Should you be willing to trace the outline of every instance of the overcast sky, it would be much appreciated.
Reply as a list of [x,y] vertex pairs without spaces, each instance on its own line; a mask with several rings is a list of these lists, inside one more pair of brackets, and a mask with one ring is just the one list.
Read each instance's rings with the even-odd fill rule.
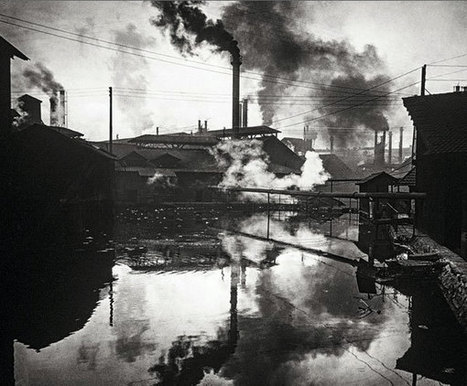
[[[36,68],[36,62],[44,64],[68,93],[69,127],[84,133],[87,139],[106,139],[108,123],[108,86],[114,87],[114,132],[121,138],[154,131],[158,125],[161,133],[196,130],[197,120],[208,120],[209,129],[220,129],[231,126],[231,70],[229,54],[215,51],[209,44],[203,43],[195,48],[192,55],[181,52],[171,45],[168,32],[150,23],[150,18],[158,18],[159,10],[148,2],[76,1],[41,1],[1,0],[0,5],[0,33],[32,60],[25,62],[13,60],[13,96],[26,92],[42,100],[43,120],[48,123],[48,97],[43,91],[32,87],[23,77],[24,70]],[[467,2],[366,2],[294,2],[293,12],[283,15],[281,27],[300,41],[310,41],[327,46],[344,46],[353,57],[374,57],[377,64],[360,69],[365,78],[381,75],[391,79],[429,63],[441,61],[443,65],[467,65],[467,45],[466,40]],[[326,144],[327,136],[323,122],[314,118],[324,114],[306,97],[317,92],[315,83],[325,84],[335,77],[345,75],[345,70],[328,68],[323,72],[307,62],[298,69],[289,69],[275,79],[283,85],[276,89],[266,105],[272,115],[272,127],[282,130],[284,136],[302,136],[304,120],[321,133],[318,144]],[[249,125],[263,124],[264,116],[256,102],[263,70],[274,55],[266,44],[263,52],[248,51],[245,30],[256,38],[266,31],[271,41],[284,38],[279,34],[278,19],[256,12],[257,23],[251,21],[242,29],[225,19],[226,29],[230,26],[242,52],[246,52],[242,71],[248,70],[241,82],[241,96],[250,98]],[[467,68],[428,66],[427,76],[449,81],[428,81],[426,87],[430,93],[450,92],[455,84],[467,85]],[[410,138],[412,125],[399,97],[420,93],[420,84],[395,92],[391,106],[383,112],[390,128],[406,127],[406,140]],[[418,70],[386,84],[386,90],[393,91],[419,81],[421,74]],[[210,19],[223,17],[224,7],[232,7],[232,2],[207,2],[201,8]],[[123,44],[126,48],[91,39],[87,37]],[[296,80],[292,86],[287,85],[287,78]],[[368,52],[367,45],[374,45],[375,51]],[[267,63],[258,64],[263,57]],[[28,29],[6,23],[22,25]]]

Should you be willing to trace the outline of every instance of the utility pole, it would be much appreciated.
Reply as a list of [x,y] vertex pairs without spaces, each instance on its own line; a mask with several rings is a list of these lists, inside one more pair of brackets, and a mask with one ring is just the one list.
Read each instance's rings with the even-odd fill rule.
[[113,138],[113,126],[112,115],[113,117],[112,108],[113,108],[112,104],[112,87],[109,87],[109,152],[112,153],[113,148],[112,144]]
[[422,66],[421,79],[421,96],[423,96],[425,95],[425,91],[426,75],[426,69],[427,65],[426,64]]

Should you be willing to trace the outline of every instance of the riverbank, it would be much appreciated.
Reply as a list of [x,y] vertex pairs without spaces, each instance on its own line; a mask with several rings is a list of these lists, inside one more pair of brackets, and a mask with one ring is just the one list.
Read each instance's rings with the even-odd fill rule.
[[[432,252],[437,251],[441,259],[447,262],[442,269],[441,272],[437,278],[437,282],[446,300],[463,330],[467,333],[467,261],[447,248],[439,244],[427,235],[417,231],[417,234],[412,242],[417,250],[422,250],[426,252]],[[400,236],[404,231],[400,230],[397,232]]]

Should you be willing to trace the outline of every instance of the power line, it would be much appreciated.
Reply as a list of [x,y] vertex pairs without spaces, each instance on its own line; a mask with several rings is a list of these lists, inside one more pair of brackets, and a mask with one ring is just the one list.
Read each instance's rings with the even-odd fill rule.
[[[384,82],[356,94],[354,95],[359,95],[363,94],[363,93],[382,86],[383,85],[398,79],[409,74],[419,70],[419,67],[416,68],[405,73],[397,76],[397,77],[390,79]],[[308,114],[317,110],[319,109],[314,109],[312,110],[306,111],[295,115],[279,119],[274,121],[274,123],[297,117],[303,115]],[[350,96],[349,96],[333,103],[328,104],[321,107],[322,108],[328,107],[333,105],[339,102],[350,99],[352,97]],[[392,93],[392,92],[382,96],[383,97],[388,95]],[[377,97],[372,100],[377,99],[380,97]]]
[[[301,124],[307,123],[321,119],[328,116],[340,113],[346,111],[350,110],[358,106],[365,104],[367,102],[362,102],[362,103],[343,109],[332,112],[307,120],[304,121],[299,123],[291,124],[284,126],[280,128],[284,128]],[[396,92],[415,85],[421,82],[419,81],[416,82],[411,84],[407,86],[401,88],[397,90],[395,90]],[[380,98],[378,97],[374,98],[372,99],[374,100]],[[388,95],[392,93],[393,92],[390,92],[385,95]]]
[[[161,53],[136,47],[113,42],[107,40],[84,35],[72,32],[66,30],[37,23],[7,15],[0,13],[0,16],[44,28],[78,37],[80,39],[75,39],[45,31],[39,30],[34,28],[13,23],[2,20],[0,22],[11,25],[23,28],[61,38],[101,48],[109,49],[115,51],[129,54],[173,64],[209,71],[210,70],[192,66],[187,64],[174,62],[166,60],[148,57],[144,55],[137,55],[136,53],[132,52],[118,50],[84,41],[81,39],[93,40],[102,43],[113,45],[119,47],[152,54],[178,60],[182,60],[175,56]],[[296,87],[301,87],[300,84],[310,84],[324,87],[340,89],[344,92],[344,90],[362,90],[357,88],[329,84],[325,84],[308,81],[296,81],[296,80],[248,71],[242,71],[243,74],[249,74],[262,77],[261,79],[252,78],[248,78],[253,80],[277,83],[270,80],[264,79],[267,78],[281,80],[291,83]],[[185,62],[189,62],[200,65],[217,68],[229,71],[228,75],[230,75],[230,67],[226,67],[217,65],[184,59],[183,60]],[[225,74],[224,72],[215,71],[211,70],[218,73]]]

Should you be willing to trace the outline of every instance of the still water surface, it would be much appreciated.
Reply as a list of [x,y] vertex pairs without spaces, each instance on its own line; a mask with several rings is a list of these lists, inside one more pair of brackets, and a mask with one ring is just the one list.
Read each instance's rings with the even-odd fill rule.
[[[73,300],[61,312],[70,313],[83,296],[92,297],[91,305],[78,318],[84,319],[62,339],[54,339],[34,345],[19,337],[14,343],[15,377],[19,385],[154,385],[159,384],[254,385],[398,385],[456,383],[464,373],[458,327],[434,286],[426,285],[421,289],[397,289],[387,286],[358,283],[354,266],[300,250],[217,230],[205,233],[206,228],[194,225],[198,232],[181,233],[175,238],[162,235],[154,237],[130,226],[124,233],[126,237],[138,233],[137,244],[146,246],[149,250],[137,259],[120,248],[112,270],[113,280],[104,282],[89,292],[71,289]],[[318,224],[291,223],[272,219],[270,223],[271,238],[344,255],[352,260],[365,256],[350,242],[328,239]],[[267,218],[257,215],[238,223],[241,231],[264,236]],[[355,226],[346,221],[335,225],[339,237],[355,237]],[[36,331],[40,333],[53,335],[52,331]]]

